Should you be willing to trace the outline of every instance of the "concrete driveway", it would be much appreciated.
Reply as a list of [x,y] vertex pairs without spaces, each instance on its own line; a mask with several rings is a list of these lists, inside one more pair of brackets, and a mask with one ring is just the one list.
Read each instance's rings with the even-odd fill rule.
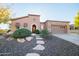
[[71,42],[77,45],[79,45],[79,35],[77,34],[52,34],[55,36],[63,39]]

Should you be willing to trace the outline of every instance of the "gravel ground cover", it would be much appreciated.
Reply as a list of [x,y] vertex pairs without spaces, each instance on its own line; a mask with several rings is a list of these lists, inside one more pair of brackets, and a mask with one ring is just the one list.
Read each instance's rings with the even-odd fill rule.
[[76,45],[70,42],[59,38],[54,36],[50,36],[45,39],[43,39],[45,43],[43,46],[45,47],[45,49],[41,51],[39,50],[33,50],[33,48],[37,45],[36,43],[36,39],[35,35],[31,41],[26,41],[23,43],[19,43],[14,40],[9,41],[5,40],[7,39],[2,36],[0,36],[0,44],[1,42],[0,47],[0,56],[24,56],[28,53],[37,53],[41,56],[78,56],[79,54],[79,46]]

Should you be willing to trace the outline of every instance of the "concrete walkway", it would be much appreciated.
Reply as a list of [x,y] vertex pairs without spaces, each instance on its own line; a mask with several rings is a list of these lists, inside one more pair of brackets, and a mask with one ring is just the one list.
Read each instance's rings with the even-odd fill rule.
[[[43,51],[45,48],[43,45],[46,43],[42,40],[44,39],[39,36],[40,35],[33,34],[31,35],[36,37],[36,44],[37,44],[33,49],[33,50],[38,51]],[[38,53],[27,53],[26,56],[40,56],[40,54]]]
[[63,39],[71,42],[77,45],[79,45],[79,35],[77,34],[52,34],[55,36]]

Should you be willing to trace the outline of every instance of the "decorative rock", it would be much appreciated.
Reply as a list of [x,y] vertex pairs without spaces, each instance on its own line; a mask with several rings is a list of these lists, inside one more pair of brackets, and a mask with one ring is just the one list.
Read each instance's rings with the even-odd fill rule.
[[32,37],[26,37],[27,42],[28,41],[30,41],[34,38]]
[[23,39],[17,39],[17,42],[24,43],[26,41]]
[[37,53],[27,53],[26,57],[27,56],[41,56]]
[[9,41],[14,39],[15,38],[7,37],[9,38],[5,39]]
[[37,46],[32,49],[34,50],[44,50],[46,48],[42,45],[37,45]]
[[45,42],[40,40],[40,41],[35,42],[38,44],[45,44]]
[[33,33],[32,36],[33,36],[37,35]]
[[14,33],[11,31],[7,33],[6,34],[6,35],[10,35]]

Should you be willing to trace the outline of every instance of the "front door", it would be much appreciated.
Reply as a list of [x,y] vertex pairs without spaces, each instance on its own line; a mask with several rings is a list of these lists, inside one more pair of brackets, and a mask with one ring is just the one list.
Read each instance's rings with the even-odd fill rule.
[[35,33],[36,29],[36,25],[32,25],[32,32]]

